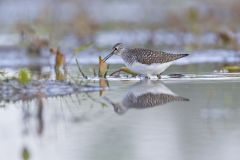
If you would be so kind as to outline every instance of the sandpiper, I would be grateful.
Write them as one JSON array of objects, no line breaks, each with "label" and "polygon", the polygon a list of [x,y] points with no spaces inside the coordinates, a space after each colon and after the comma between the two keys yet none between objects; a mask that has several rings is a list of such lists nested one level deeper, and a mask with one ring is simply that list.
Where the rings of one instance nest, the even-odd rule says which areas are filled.
[{"label": "sandpiper", "polygon": [[123,60],[126,66],[130,69],[137,73],[146,75],[148,77],[151,75],[157,75],[160,79],[160,74],[170,66],[174,61],[183,57],[188,56],[188,54],[172,54],[161,51],[155,51],[150,49],[138,48],[129,48],[125,46],[125,45],[121,43],[118,43],[113,46],[112,51],[111,53],[104,58],[104,62],[105,61],[113,55],[120,55]]},{"label": "sandpiper", "polygon": [[136,83],[128,88],[128,90],[125,94],[120,102],[113,102],[112,99],[108,98],[109,97],[104,97],[105,100],[113,106],[114,110],[117,114],[121,115],[125,113],[130,109],[140,109],[151,108],[163,105],[172,102],[176,102],[185,101],[185,102],[189,101],[189,99],[178,95],[173,92],[160,81],[151,81],[147,79],[148,80],[141,81]]}]

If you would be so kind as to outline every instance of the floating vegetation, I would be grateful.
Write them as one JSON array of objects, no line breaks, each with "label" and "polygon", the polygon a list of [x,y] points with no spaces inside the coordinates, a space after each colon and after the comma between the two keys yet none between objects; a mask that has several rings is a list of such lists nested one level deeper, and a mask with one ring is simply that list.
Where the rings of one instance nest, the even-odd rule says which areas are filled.
[{"label": "floating vegetation", "polygon": [[22,151],[22,160],[29,160],[31,156],[30,157],[30,153],[28,149],[29,148],[24,147]]},{"label": "floating vegetation", "polygon": [[55,68],[59,68],[65,65],[65,57],[63,53],[61,52],[59,48],[55,49],[54,48],[50,48],[50,52],[54,55],[55,55]]},{"label": "floating vegetation", "polygon": [[240,72],[240,65],[224,65],[223,69],[225,70],[223,71],[226,71],[230,73],[233,73]]},{"label": "floating vegetation", "polygon": [[102,87],[85,84],[86,85],[81,85],[73,83],[63,81],[39,80],[33,80],[23,86],[21,84],[19,81],[12,79],[14,80],[5,80],[1,82],[0,86],[0,90],[1,94],[0,97],[0,101],[7,101],[5,102],[11,101],[15,102],[21,100],[25,101],[33,99],[38,98],[40,93],[43,97],[55,97],[68,95],[76,93],[87,92],[91,92],[98,91],[102,90]]},{"label": "floating vegetation", "polygon": [[55,49],[54,48],[50,48],[50,52],[54,55],[55,55],[55,62],[54,66],[55,72],[56,80],[62,80],[60,81],[66,80],[66,76],[67,72],[66,65],[65,55],[61,52],[59,48]]},{"label": "floating vegetation", "polygon": [[55,68],[55,76],[56,80],[57,80],[61,81],[66,80],[66,74],[63,73],[59,68]]},{"label": "floating vegetation", "polygon": [[30,70],[27,69],[27,68],[23,68],[19,70],[18,75],[18,80],[21,84],[25,85],[29,83],[31,80],[31,75]]},{"label": "floating vegetation", "polygon": [[99,74],[98,74],[100,78],[106,78],[107,73],[109,66],[102,58],[100,55],[99,60]]}]

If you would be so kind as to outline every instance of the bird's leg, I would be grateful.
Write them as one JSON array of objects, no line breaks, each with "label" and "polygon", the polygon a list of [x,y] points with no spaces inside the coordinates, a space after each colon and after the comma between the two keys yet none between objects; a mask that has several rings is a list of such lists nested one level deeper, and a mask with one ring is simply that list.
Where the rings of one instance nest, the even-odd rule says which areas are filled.
[{"label": "bird's leg", "polygon": [[141,78],[147,79],[151,79],[150,78],[148,75],[142,74],[137,75]]},{"label": "bird's leg", "polygon": [[161,79],[161,73],[156,76],[158,77],[156,78]]},{"label": "bird's leg", "polygon": [[145,76],[144,78],[146,79],[150,79],[150,76],[146,75]]},{"label": "bird's leg", "polygon": [[152,75],[148,74],[146,76],[145,74],[145,79],[151,79],[150,76]]}]

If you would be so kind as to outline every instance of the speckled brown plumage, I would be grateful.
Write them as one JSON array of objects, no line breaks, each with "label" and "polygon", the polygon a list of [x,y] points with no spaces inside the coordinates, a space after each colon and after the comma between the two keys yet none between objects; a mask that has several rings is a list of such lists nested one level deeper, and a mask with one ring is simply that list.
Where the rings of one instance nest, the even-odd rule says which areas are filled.
[{"label": "speckled brown plumage", "polygon": [[132,93],[130,94],[124,98],[123,103],[124,106],[128,108],[136,108],[140,109],[143,108],[147,108],[156,106],[165,104],[170,102],[177,101],[189,101],[189,99],[182,97],[173,95],[165,94],[160,94],[148,93],[141,95],[137,97],[133,94]]},{"label": "speckled brown plumage", "polygon": [[176,60],[183,57],[187,56],[189,54],[172,54],[161,51],[155,51],[148,49],[139,48],[135,48],[133,49],[128,49],[127,52],[130,53],[132,53],[127,56],[130,57],[131,55],[132,59],[133,59],[140,63],[149,65],[155,63],[165,63]]}]

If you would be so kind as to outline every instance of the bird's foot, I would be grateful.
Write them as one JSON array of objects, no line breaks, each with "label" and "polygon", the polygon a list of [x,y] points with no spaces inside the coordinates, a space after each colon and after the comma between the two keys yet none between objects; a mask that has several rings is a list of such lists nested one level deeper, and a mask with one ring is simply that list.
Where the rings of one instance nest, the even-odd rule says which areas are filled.
[{"label": "bird's foot", "polygon": [[139,79],[149,79],[151,78],[147,75],[141,74],[137,75],[141,78]]},{"label": "bird's foot", "polygon": [[168,76],[171,78],[180,78],[184,77],[184,74],[169,74]]}]

